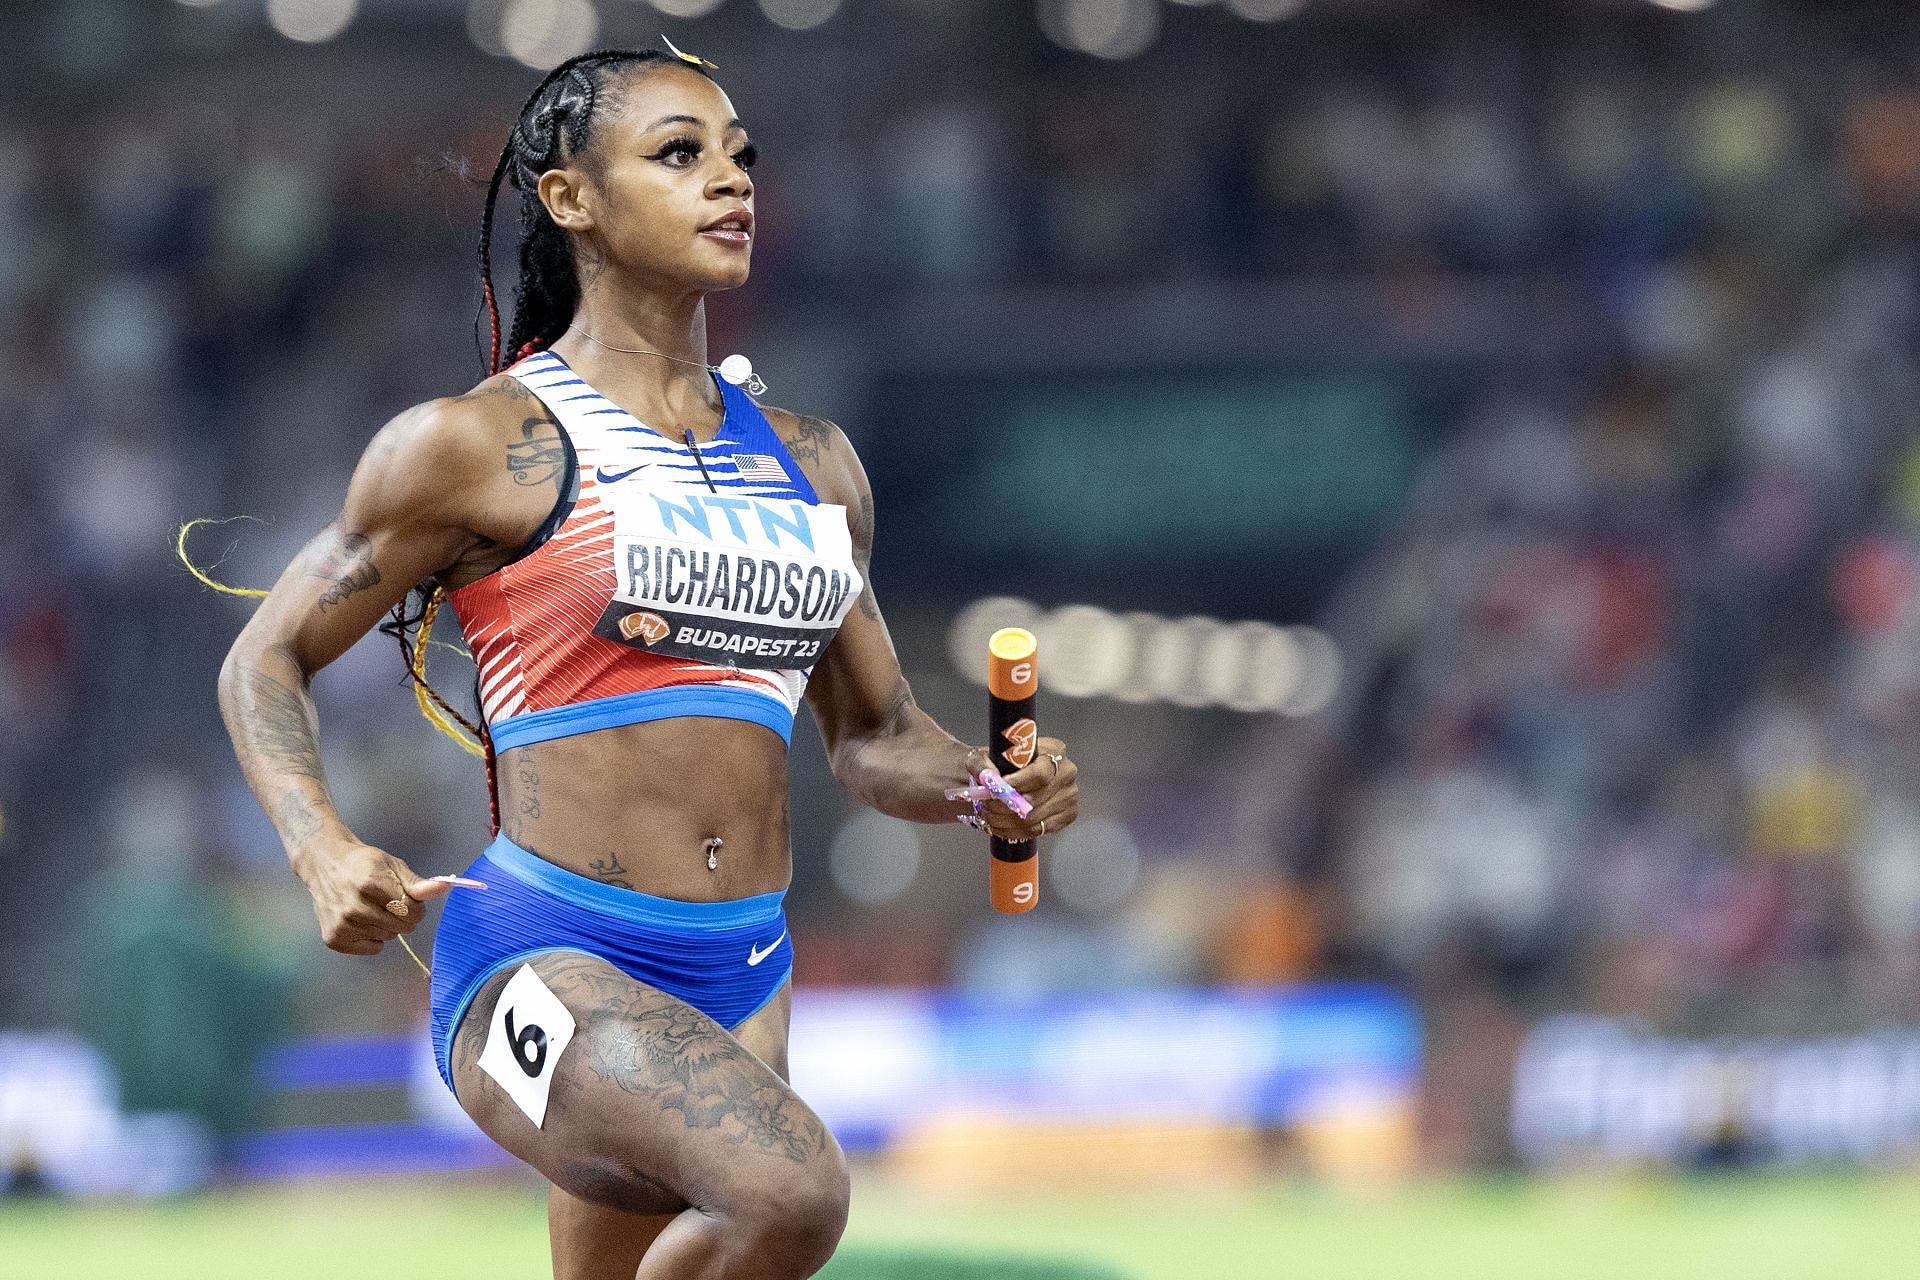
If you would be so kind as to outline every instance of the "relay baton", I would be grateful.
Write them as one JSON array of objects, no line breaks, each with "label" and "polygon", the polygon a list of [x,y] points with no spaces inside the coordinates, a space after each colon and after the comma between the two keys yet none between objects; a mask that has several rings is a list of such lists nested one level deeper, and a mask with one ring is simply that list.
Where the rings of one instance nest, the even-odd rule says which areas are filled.
[{"label": "relay baton", "polygon": [[[1034,717],[1037,689],[1037,638],[1025,628],[1009,627],[995,631],[988,641],[989,731],[988,747],[992,764],[1004,776],[1032,763],[1037,750],[1037,725]],[[995,909],[1008,915],[1029,912],[1039,901],[1037,841],[1015,843],[990,836],[990,901]]]}]

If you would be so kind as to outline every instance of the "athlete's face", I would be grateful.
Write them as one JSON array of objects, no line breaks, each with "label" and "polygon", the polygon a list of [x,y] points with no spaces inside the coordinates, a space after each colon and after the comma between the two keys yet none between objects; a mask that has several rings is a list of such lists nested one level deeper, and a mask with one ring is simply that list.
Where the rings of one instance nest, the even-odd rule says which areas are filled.
[{"label": "athlete's face", "polygon": [[[609,110],[595,118],[588,154],[580,162],[542,177],[541,194],[561,225],[573,232],[583,282],[595,274],[595,255],[611,259],[605,264],[638,284],[708,290],[738,287],[748,278],[753,234],[753,188],[747,172],[754,152],[728,98],[714,82],[692,70],[668,66],[627,74]],[[568,181],[554,183],[550,194],[549,179],[565,174]]]}]

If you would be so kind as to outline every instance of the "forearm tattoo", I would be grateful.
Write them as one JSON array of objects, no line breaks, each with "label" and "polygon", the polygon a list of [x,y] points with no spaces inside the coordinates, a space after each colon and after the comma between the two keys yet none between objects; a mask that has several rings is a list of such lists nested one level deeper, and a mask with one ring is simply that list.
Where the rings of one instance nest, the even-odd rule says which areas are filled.
[{"label": "forearm tattoo", "polygon": [[376,585],[381,581],[381,574],[372,561],[372,543],[368,537],[355,531],[341,534],[336,544],[322,553],[319,564],[308,570],[309,575],[329,579],[333,584],[320,596],[317,603],[319,611],[324,613],[342,603],[353,594]]},{"label": "forearm tattoo", "polygon": [[317,729],[311,702],[264,671],[250,671],[246,683],[248,696],[237,717],[245,742],[263,768],[281,777],[299,777],[325,782],[317,741]]},{"label": "forearm tattoo", "polygon": [[317,834],[321,827],[321,818],[309,798],[300,791],[290,790],[282,797],[279,809],[281,835],[289,845],[299,844]]}]

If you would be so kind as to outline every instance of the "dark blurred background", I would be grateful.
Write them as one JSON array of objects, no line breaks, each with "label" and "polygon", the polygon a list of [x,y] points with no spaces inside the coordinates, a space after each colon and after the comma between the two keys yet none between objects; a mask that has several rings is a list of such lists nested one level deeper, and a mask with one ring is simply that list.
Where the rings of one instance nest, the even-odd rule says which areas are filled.
[{"label": "dark blurred background", "polygon": [[[0,8],[0,380],[11,415],[0,508],[0,1024],[105,1054],[124,1111],[179,1116],[217,1144],[297,1119],[237,1062],[339,1037],[413,1037],[426,986],[404,955],[333,956],[231,758],[212,701],[215,670],[250,607],[202,589],[172,557],[176,527],[195,516],[251,518],[195,531],[190,550],[223,581],[261,586],[334,510],[368,436],[400,408],[474,383],[480,187],[539,68],[588,47],[674,41],[711,59],[762,150],[754,280],[710,305],[714,354],[748,352],[777,403],[839,420],[867,462],[880,512],[874,579],[920,701],[962,737],[984,735],[981,639],[999,622],[1030,621],[1043,637],[1043,722],[1083,764],[1081,824],[1046,847],[1045,907],[1022,919],[992,916],[978,837],[863,816],[833,784],[811,731],[796,732],[792,914],[803,988],[1079,1001],[1149,992],[1372,993],[1409,1018],[1419,1066],[1373,1098],[1356,1155],[1304,1157],[1325,1167],[1485,1169],[1600,1152],[1706,1163],[1913,1152],[1919,1126],[1920,962],[1920,275],[1920,16],[1910,3],[1827,0],[1221,0],[39,0]],[[318,681],[328,771],[355,830],[432,873],[461,868],[487,840],[482,772],[415,715],[392,642],[372,636]],[[437,684],[464,692],[469,669],[437,649]],[[1797,1104],[1856,1089],[1831,1124]]]}]

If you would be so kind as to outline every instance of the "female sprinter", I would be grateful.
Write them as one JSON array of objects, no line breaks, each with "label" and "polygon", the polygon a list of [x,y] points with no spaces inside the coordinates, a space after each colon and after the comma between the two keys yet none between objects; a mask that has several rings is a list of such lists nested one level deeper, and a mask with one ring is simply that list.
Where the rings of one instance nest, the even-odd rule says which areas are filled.
[{"label": "female sprinter", "polygon": [[[556,68],[519,113],[490,187],[480,253],[497,371],[468,393],[406,410],[372,438],[337,517],[288,567],[235,644],[220,676],[221,705],[242,766],[310,893],[327,947],[367,955],[420,924],[425,903],[450,889],[354,836],[328,796],[307,682],[419,585],[452,601],[476,660],[502,830],[468,874],[490,886],[450,897],[436,935],[431,986],[433,1051],[461,1105],[490,1136],[549,1178],[552,1253],[558,1280],[786,1280],[813,1275],[833,1252],[847,1215],[847,1169],[832,1135],[785,1082],[791,950],[780,902],[790,876],[785,749],[802,692],[810,700],[837,778],[868,805],[907,820],[950,823],[970,806],[944,797],[987,759],[941,730],[912,700],[869,583],[873,501],[860,463],[837,426],[757,404],[707,369],[704,297],[746,282],[754,230],[753,150],[729,100],[695,59],[652,51],[591,53]],[[990,801],[984,824],[1016,841],[1063,829],[1076,817],[1076,771],[1057,740],[1041,738],[1033,763],[1007,779],[1034,803],[1026,820]],[[522,194],[521,276],[508,345],[519,361],[502,373],[486,241],[503,176]]]}]

